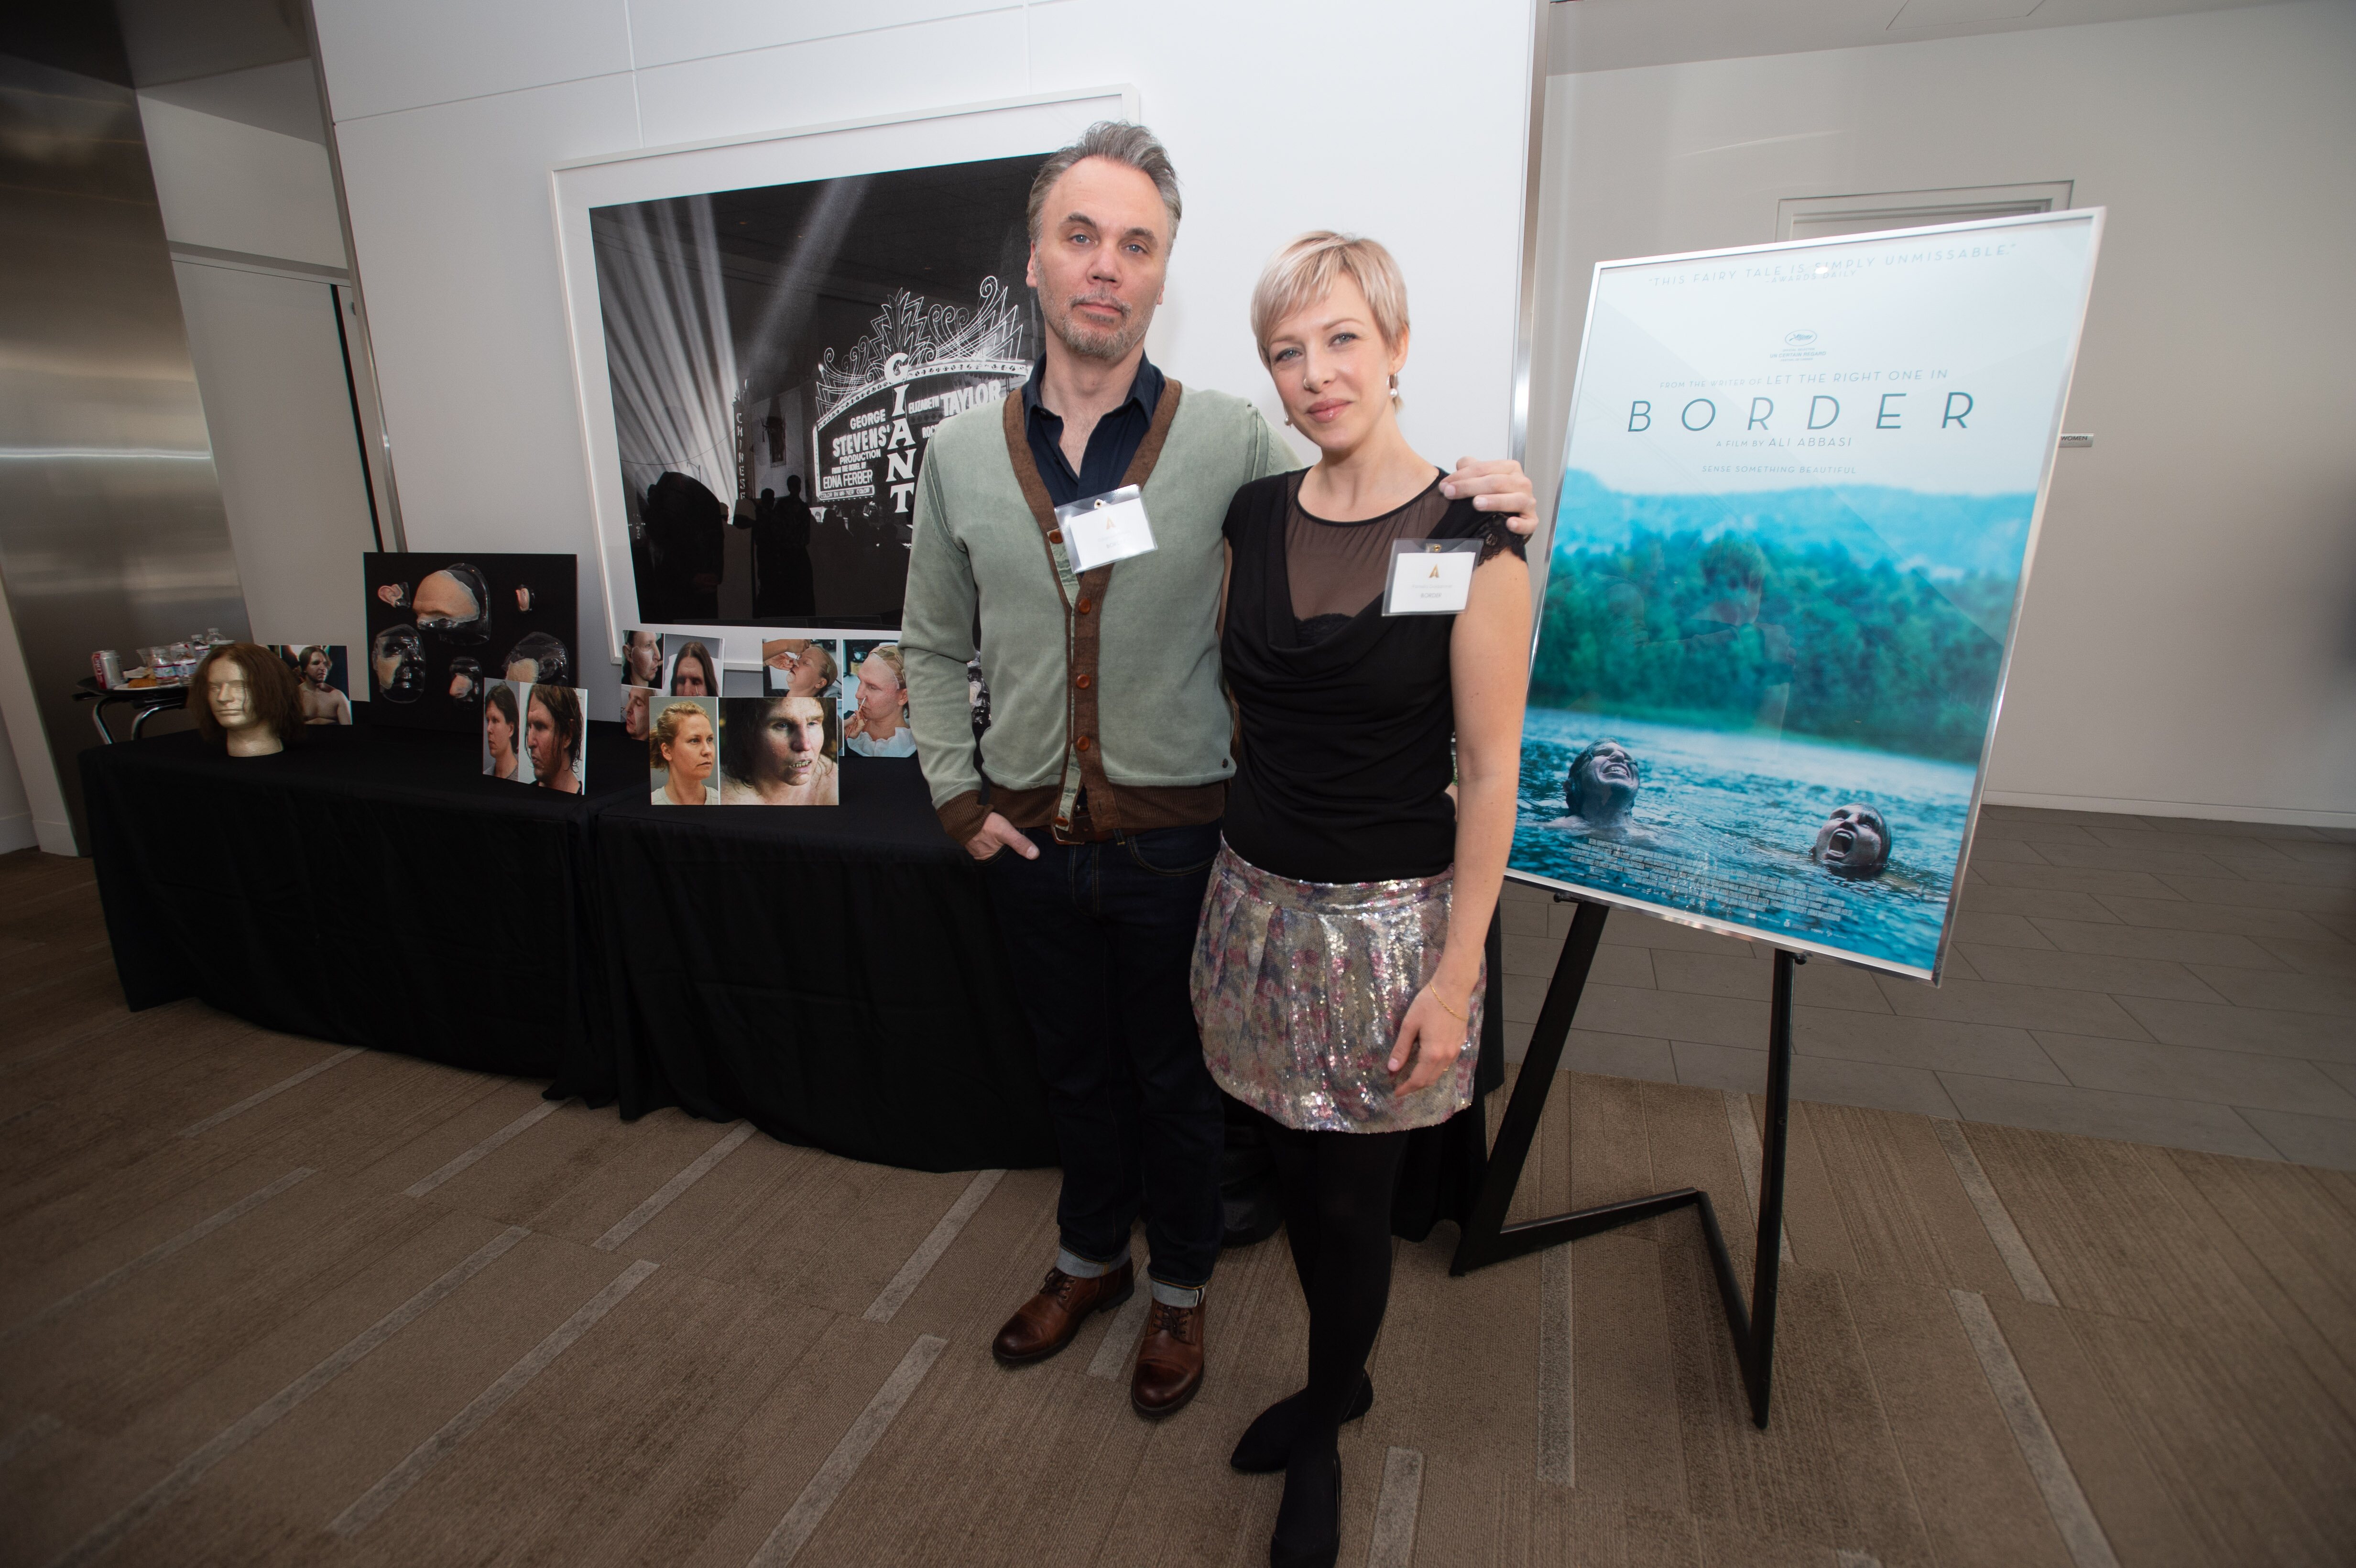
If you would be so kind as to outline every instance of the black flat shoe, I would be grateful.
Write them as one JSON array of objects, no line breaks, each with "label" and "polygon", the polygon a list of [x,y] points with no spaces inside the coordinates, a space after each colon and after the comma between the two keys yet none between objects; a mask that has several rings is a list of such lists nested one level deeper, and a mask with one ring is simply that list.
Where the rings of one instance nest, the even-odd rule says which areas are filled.
[{"label": "black flat shoe", "polygon": [[1337,1450],[1327,1443],[1296,1454],[1287,1468],[1286,1488],[1269,1550],[1271,1568],[1333,1568],[1339,1554],[1340,1462]]},{"label": "black flat shoe", "polygon": [[[1284,1470],[1300,1424],[1299,1410],[1305,1390],[1269,1406],[1248,1427],[1230,1456],[1232,1468],[1246,1474],[1268,1474]],[[1367,1414],[1374,1399],[1369,1375],[1362,1379],[1360,1389],[1342,1417],[1344,1425]]]}]

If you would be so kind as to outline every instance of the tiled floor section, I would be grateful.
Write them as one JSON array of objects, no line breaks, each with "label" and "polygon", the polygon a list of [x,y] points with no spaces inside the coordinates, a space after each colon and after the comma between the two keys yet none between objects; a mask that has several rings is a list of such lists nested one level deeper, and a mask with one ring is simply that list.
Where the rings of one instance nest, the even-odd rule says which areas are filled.
[{"label": "tiled floor section", "polygon": [[[2356,1169],[2356,832],[1988,806],[1983,811],[1946,976],[1939,987],[1818,960],[1799,969],[1795,987],[1794,1093],[1804,1099]],[[1567,1069],[1752,1092],[1763,1085],[1770,967],[1768,950],[1628,913],[1612,914],[1563,1060]],[[1519,1057],[1573,912],[1543,891],[1509,883],[1505,906],[1508,1040]]]},{"label": "tiled floor section", "polygon": [[[1009,1372],[990,1361],[986,1339],[1051,1253],[1054,1172],[921,1174],[861,1165],[663,1112],[631,1125],[573,1104],[544,1111],[535,1085],[268,1033],[188,1002],[130,1017],[112,987],[85,867],[31,860],[0,869],[0,1565],[842,1564],[1254,1564],[1263,1561],[1281,1481],[1232,1474],[1223,1456],[1252,1413],[1295,1385],[1305,1323],[1280,1242],[1228,1254],[1210,1296],[1211,1379],[1192,1407],[1157,1426],[1129,1411],[1115,1316],[1046,1365]],[[2251,1565],[2346,1563],[2356,1515],[2356,1179],[2338,1172],[1843,1105],[1795,1106],[1774,1424],[1751,1427],[1692,1216],[1681,1213],[1456,1280],[1446,1275],[1449,1232],[1398,1249],[1394,1301],[1373,1366],[1376,1405],[1344,1438],[1344,1563],[1569,1565]],[[1521,1216],[1691,1184],[1717,1194],[1746,1275],[1742,1157],[1759,1105],[1712,1089],[1571,1073],[1559,1079],[1516,1206]]]}]

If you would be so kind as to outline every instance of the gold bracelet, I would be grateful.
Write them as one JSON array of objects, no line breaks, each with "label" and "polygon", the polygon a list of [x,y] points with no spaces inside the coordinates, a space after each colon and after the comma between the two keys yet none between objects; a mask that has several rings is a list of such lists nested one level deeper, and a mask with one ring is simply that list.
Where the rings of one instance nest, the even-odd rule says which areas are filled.
[{"label": "gold bracelet", "polygon": [[1425,989],[1443,1009],[1461,1022],[1469,1023],[1469,1013],[1460,1012],[1449,1005],[1433,986],[1428,984]]}]

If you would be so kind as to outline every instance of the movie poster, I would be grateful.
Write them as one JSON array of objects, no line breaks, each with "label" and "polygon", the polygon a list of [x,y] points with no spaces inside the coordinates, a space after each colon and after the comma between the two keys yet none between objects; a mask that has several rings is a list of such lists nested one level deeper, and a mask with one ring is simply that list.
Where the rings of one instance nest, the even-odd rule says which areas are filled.
[{"label": "movie poster", "polygon": [[1667,916],[1922,977],[1936,977],[2094,265],[2100,212],[2079,213],[1598,266],[1534,651],[1511,868],[1520,875]]},{"label": "movie poster", "polygon": [[1027,192],[1040,158],[1024,155],[592,208],[590,229],[640,620],[646,623],[891,630],[900,621],[917,475],[935,428],[948,416],[997,398],[1026,377],[1039,340],[1035,307],[1024,284]]}]

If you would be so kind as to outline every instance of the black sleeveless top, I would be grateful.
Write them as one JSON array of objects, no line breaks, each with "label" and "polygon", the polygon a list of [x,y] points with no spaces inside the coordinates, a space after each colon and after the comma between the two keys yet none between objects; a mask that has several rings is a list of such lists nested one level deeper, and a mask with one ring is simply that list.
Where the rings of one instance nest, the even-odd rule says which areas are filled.
[{"label": "black sleeveless top", "polygon": [[1454,850],[1453,720],[1450,649],[1453,615],[1384,616],[1381,608],[1394,539],[1482,539],[1483,561],[1504,549],[1522,556],[1526,543],[1497,516],[1440,496],[1438,482],[1392,514],[1339,524],[1308,515],[1297,502],[1301,472],[1257,480],[1237,491],[1223,528],[1234,557],[1221,651],[1226,677],[1239,709],[1237,771],[1229,786],[1223,834],[1237,854],[1264,870],[1296,880],[1349,883],[1425,877],[1448,869]]}]

